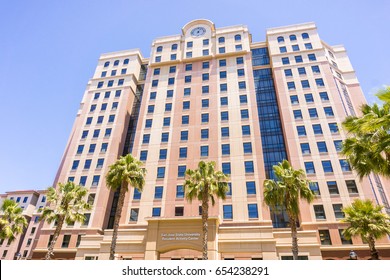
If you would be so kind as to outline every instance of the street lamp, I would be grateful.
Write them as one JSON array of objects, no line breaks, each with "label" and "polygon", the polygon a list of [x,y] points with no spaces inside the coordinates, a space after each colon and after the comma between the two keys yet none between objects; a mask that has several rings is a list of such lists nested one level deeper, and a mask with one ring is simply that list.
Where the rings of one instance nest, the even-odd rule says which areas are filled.
[{"label": "street lamp", "polygon": [[350,251],[349,256],[350,258],[348,259],[353,260],[357,260],[358,258],[358,256],[355,251],[351,250]]}]

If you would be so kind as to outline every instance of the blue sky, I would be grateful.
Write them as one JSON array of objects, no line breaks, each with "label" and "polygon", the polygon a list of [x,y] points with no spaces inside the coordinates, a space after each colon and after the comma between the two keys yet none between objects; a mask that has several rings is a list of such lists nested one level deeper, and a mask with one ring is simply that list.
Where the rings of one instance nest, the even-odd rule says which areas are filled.
[{"label": "blue sky", "polygon": [[383,85],[390,85],[390,56],[389,52],[390,38],[390,25],[388,21],[390,2],[386,0],[356,1],[329,0],[325,1],[304,0],[286,1],[202,1],[140,1],[99,0],[81,1],[37,1],[20,0],[16,1],[2,1],[0,23],[0,128],[0,193],[12,190],[35,189],[44,189],[52,184],[70,133],[86,84],[93,74],[99,55],[103,53],[136,48],[140,48],[145,57],[149,57],[151,41],[156,37],[179,34],[182,26],[193,19],[202,18],[210,19],[218,27],[242,24],[247,25],[255,41],[265,41],[265,30],[269,28],[314,21],[318,27],[321,38],[329,44],[343,44],[346,48],[367,99],[372,102],[374,92]]}]

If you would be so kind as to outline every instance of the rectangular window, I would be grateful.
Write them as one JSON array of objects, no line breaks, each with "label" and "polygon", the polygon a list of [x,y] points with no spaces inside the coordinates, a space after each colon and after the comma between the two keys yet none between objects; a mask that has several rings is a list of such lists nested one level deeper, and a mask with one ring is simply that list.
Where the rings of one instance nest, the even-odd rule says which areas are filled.
[{"label": "rectangular window", "polygon": [[159,160],[163,160],[167,159],[167,149],[160,149],[159,154]]},{"label": "rectangular window", "polygon": [[207,129],[201,129],[201,139],[208,139],[209,137],[209,130]]},{"label": "rectangular window", "polygon": [[161,56],[155,56],[155,62],[161,62]]},{"label": "rectangular window", "polygon": [[150,95],[150,100],[155,100],[156,98],[156,92],[151,92]]},{"label": "rectangular window", "polygon": [[169,73],[175,73],[176,71],[176,66],[170,66],[169,71]]},{"label": "rectangular window", "polygon": [[209,121],[209,114],[208,113],[205,113],[201,114],[201,122],[204,123],[208,123]]},{"label": "rectangular window", "polygon": [[256,194],[256,186],[254,181],[249,181],[251,182],[246,182],[246,187],[247,193],[248,195],[252,195]]},{"label": "rectangular window", "polygon": [[120,86],[124,84],[124,79],[119,79],[118,82],[118,86]]},{"label": "rectangular window", "polygon": [[153,75],[159,75],[160,73],[160,68],[155,68],[153,72]]},{"label": "rectangular window", "polygon": [[92,104],[94,105],[91,105],[90,110],[90,112],[94,112],[96,109],[96,104]]},{"label": "rectangular window", "polygon": [[152,216],[155,217],[159,217],[161,214],[161,207],[153,207],[152,210]]},{"label": "rectangular window", "polygon": [[292,45],[292,50],[295,51],[299,51],[300,49],[299,50],[299,45]]},{"label": "rectangular window", "polygon": [[186,76],[185,77],[185,83],[191,83],[192,79],[192,76],[190,75]]},{"label": "rectangular window", "polygon": [[140,154],[140,159],[139,157],[140,161],[146,161],[147,159],[148,151],[141,151]]},{"label": "rectangular window", "polygon": [[161,186],[156,186],[155,189],[154,199],[162,199],[163,193],[163,187]]},{"label": "rectangular window", "polygon": [[303,56],[299,55],[294,57],[297,64],[298,63],[302,63],[303,61],[302,57]]},{"label": "rectangular window", "polygon": [[100,176],[98,175],[94,175],[93,177],[92,186],[97,186],[99,184]]},{"label": "rectangular window", "polygon": [[172,98],[173,96],[173,90],[167,90],[166,97],[168,98]]},{"label": "rectangular window", "polygon": [[326,142],[322,141],[321,142],[317,142],[317,145],[319,153],[326,153],[328,152]]},{"label": "rectangular window", "polygon": [[302,80],[301,82],[302,88],[306,89],[304,88],[310,88],[310,85],[308,80]]},{"label": "rectangular window", "polygon": [[309,143],[301,143],[300,145],[302,154],[305,155],[307,155],[311,153],[310,147]]},{"label": "rectangular window", "polygon": [[168,77],[168,85],[174,85],[175,81],[175,78],[174,77],[170,77],[169,79]]},{"label": "rectangular window", "polygon": [[175,207],[175,216],[184,216],[184,207]]},{"label": "rectangular window", "polygon": [[182,166],[178,166],[178,177],[180,178],[185,176],[186,168],[186,166],[184,165]]},{"label": "rectangular window", "polygon": [[[108,143],[102,143],[100,152],[103,153],[105,153],[106,152],[108,147]],[[91,145],[92,147],[92,144]]]},{"label": "rectangular window", "polygon": [[222,127],[221,130],[221,136],[224,137],[229,137],[230,133],[229,132],[229,127]]},{"label": "rectangular window", "polygon": [[187,110],[190,109],[190,101],[183,101],[183,110]]},{"label": "rectangular window", "polygon": [[320,189],[318,183],[319,182],[311,182],[310,181],[309,186],[311,190],[316,196],[320,196]]},{"label": "rectangular window", "polygon": [[243,57],[237,57],[236,60],[236,64],[239,65],[244,63]]},{"label": "rectangular window", "polygon": [[287,57],[283,57],[282,59],[282,63],[283,65],[287,65],[290,64],[289,58]]},{"label": "rectangular window", "polygon": [[84,145],[79,145],[77,149],[77,154],[82,154],[84,147]]},{"label": "rectangular window", "polygon": [[130,212],[130,220],[131,222],[135,222],[138,221],[138,217],[139,209],[137,208],[132,208]]},{"label": "rectangular window", "polygon": [[170,122],[171,118],[169,117],[164,117],[163,122],[163,126],[165,126],[163,127],[170,126]]},{"label": "rectangular window", "polygon": [[347,160],[343,159],[340,159],[339,162],[340,162],[341,170],[344,172],[350,172],[351,170],[350,164],[349,164]]},{"label": "rectangular window", "polygon": [[225,79],[227,76],[227,72],[225,71],[220,71],[219,74],[220,79]]},{"label": "rectangular window", "polygon": [[184,96],[190,96],[191,92],[191,88],[184,88]]},{"label": "rectangular window", "polygon": [[176,60],[177,56],[176,54],[172,54],[171,53],[170,58],[171,61]]},{"label": "rectangular window", "polygon": [[87,159],[85,162],[84,167],[84,169],[89,169],[91,165],[92,160],[91,159]]},{"label": "rectangular window", "polygon": [[176,198],[184,198],[184,189],[183,185],[177,185],[176,188]]},{"label": "rectangular window", "polygon": [[231,196],[232,194],[232,185],[229,181],[228,183],[228,189],[226,193],[226,196]]},{"label": "rectangular window", "polygon": [[200,146],[200,156],[203,157],[208,157],[209,153],[209,146]]},{"label": "rectangular window", "polygon": [[245,136],[245,135],[249,135],[251,134],[250,130],[250,126],[248,125],[243,125],[242,128],[242,135]]},{"label": "rectangular window", "polygon": [[228,121],[229,119],[229,114],[228,113],[230,112],[226,111],[224,111],[220,113],[221,117],[221,121]]},{"label": "rectangular window", "polygon": [[335,116],[334,115],[332,107],[324,107],[324,111],[326,116],[329,117]]},{"label": "rectangular window", "polygon": [[316,61],[316,57],[315,54],[308,54],[308,57],[309,61]]},{"label": "rectangular window", "polygon": [[104,116],[98,116],[97,123],[97,124],[101,124],[103,122]]},{"label": "rectangular window", "polygon": [[326,161],[322,161],[323,171],[326,173],[332,173],[333,171],[332,165],[330,160],[324,160]]},{"label": "rectangular window", "polygon": [[115,93],[115,98],[120,97],[121,93],[121,90],[116,90]]},{"label": "rectangular window", "polygon": [[338,189],[337,182],[335,181],[328,181],[327,184],[328,190],[330,195],[339,195],[339,191]]},{"label": "rectangular window", "polygon": [[187,48],[192,48],[193,46],[193,42],[192,41],[188,41],[186,45],[187,45]]},{"label": "rectangular window", "polygon": [[350,194],[357,194],[358,192],[357,186],[355,180],[345,180],[349,195]]},{"label": "rectangular window", "polygon": [[296,89],[295,84],[294,82],[287,82],[287,86],[289,90],[295,90]]},{"label": "rectangular window", "polygon": [[95,100],[99,99],[100,95],[99,91],[98,93],[95,93],[94,96],[94,100]]},{"label": "rectangular window", "polygon": [[313,206],[314,210],[315,216],[317,220],[325,220],[326,218],[326,217],[323,205],[315,205]]},{"label": "rectangular window", "polygon": [[228,97],[221,97],[220,100],[220,104],[221,106],[225,106],[228,105]]},{"label": "rectangular window", "polygon": [[202,55],[205,56],[209,55],[209,50],[208,49],[204,49],[203,51],[202,49]]},{"label": "rectangular window", "polygon": [[331,133],[333,134],[334,133],[338,133],[339,131],[339,129],[337,123],[329,123],[328,125]]},{"label": "rectangular window", "polygon": [[324,86],[324,82],[322,78],[317,78],[319,79],[315,79],[316,85],[319,87],[323,87]]},{"label": "rectangular window", "polygon": [[104,83],[105,82],[101,81],[99,82],[98,83],[97,88],[102,88],[104,84]]},{"label": "rectangular window", "polygon": [[113,101],[111,110],[116,110],[118,107],[118,102],[114,102]]},{"label": "rectangular window", "polygon": [[141,198],[142,193],[136,188],[134,188],[133,199],[136,200],[140,200]]},{"label": "rectangular window", "polygon": [[333,204],[333,208],[336,220],[337,219],[343,219],[345,216],[343,211],[342,210],[342,204]]},{"label": "rectangular window", "polygon": [[252,152],[252,146],[251,142],[245,142],[247,143],[243,143],[243,148],[244,154],[251,154]]},{"label": "rectangular window", "polygon": [[296,127],[297,129],[298,136],[306,136],[306,131],[305,126],[298,126]]},{"label": "rectangular window", "polygon": [[152,121],[154,120],[150,119],[146,119],[145,124],[145,128],[151,128],[152,126]]},{"label": "rectangular window", "polygon": [[70,169],[75,170],[78,168],[79,164],[80,161],[78,160],[74,160],[72,166],[73,167]]},{"label": "rectangular window", "polygon": [[284,72],[285,76],[288,77],[292,77],[293,76],[292,71],[291,69],[285,69]]},{"label": "rectangular window", "polygon": [[209,93],[209,86],[207,85],[203,86],[202,87],[202,94],[206,94]]},{"label": "rectangular window", "polygon": [[188,139],[188,131],[181,131],[181,135],[180,140],[183,141],[187,141]]},{"label": "rectangular window", "polygon": [[244,163],[245,169],[245,173],[254,173],[254,166],[253,161],[245,161]]},{"label": "rectangular window", "polygon": [[209,61],[204,61],[206,62],[202,62],[202,69],[208,69],[210,64],[209,65]]},{"label": "rectangular window", "polygon": [[305,101],[308,103],[313,103],[314,101],[313,95],[310,93],[304,95],[305,97]]},{"label": "rectangular window", "polygon": [[108,121],[108,123],[113,123],[115,119],[115,115],[110,115]]},{"label": "rectangular window", "polygon": [[104,137],[109,137],[111,135],[112,129],[111,128],[107,128],[105,131],[105,133]]},{"label": "rectangular window", "polygon": [[153,113],[154,111],[155,106],[153,105],[148,105],[148,108],[147,113]]},{"label": "rectangular window", "polygon": [[209,99],[202,99],[201,103],[202,101],[202,108],[208,108],[209,106]]},{"label": "rectangular window", "polygon": [[243,69],[237,69],[237,76],[240,77],[245,76],[245,70]]},{"label": "rectangular window", "polygon": [[301,110],[293,110],[294,119],[296,120],[300,120],[303,119],[302,113]]},{"label": "rectangular window", "polygon": [[308,111],[310,118],[318,118],[318,114],[316,108],[311,108],[309,109],[308,110]]},{"label": "rectangular window", "polygon": [[121,69],[121,75],[123,75],[127,73],[127,69],[125,68],[123,69]]},{"label": "rectangular window", "polygon": [[159,80],[152,80],[152,87],[157,87],[158,85]]},{"label": "rectangular window", "polygon": [[166,103],[165,106],[165,112],[170,112],[172,109],[172,103]]},{"label": "rectangular window", "polygon": [[165,176],[165,167],[157,167],[157,178],[164,178]]},{"label": "rectangular window", "polygon": [[238,82],[239,89],[246,89],[246,82],[245,81],[242,81]]},{"label": "rectangular window", "polygon": [[235,50],[237,51],[241,51],[242,50],[242,46],[240,43],[239,45],[235,45]]},{"label": "rectangular window", "polygon": [[306,72],[305,67],[299,67],[298,70],[299,75],[306,75]]},{"label": "rectangular window", "polygon": [[248,103],[247,96],[248,95],[241,95],[239,96],[240,104],[247,104]]},{"label": "rectangular window", "polygon": [[222,163],[222,172],[227,175],[230,175],[231,173],[231,166],[230,162],[226,162],[228,163]]},{"label": "rectangular window", "polygon": [[92,122],[93,118],[92,117],[88,117],[86,121],[86,125],[90,125]]},{"label": "rectangular window", "polygon": [[227,85],[225,82],[224,84],[220,84],[220,91],[222,92],[226,92],[227,90]]},{"label": "rectangular window", "polygon": [[312,44],[310,43],[305,43],[304,45],[306,50],[310,50],[313,49]]},{"label": "rectangular window", "polygon": [[318,65],[315,65],[311,66],[311,68],[313,73],[316,74],[320,73],[320,69]]},{"label": "rectangular window", "polygon": [[241,119],[248,119],[249,117],[249,113],[248,109],[244,109],[240,111],[241,115]]},{"label": "rectangular window", "polygon": [[179,158],[187,158],[187,147],[181,147],[179,150]]},{"label": "rectangular window", "polygon": [[287,52],[287,48],[284,46],[280,47],[279,46],[280,53],[286,53]]},{"label": "rectangular window", "polygon": [[334,140],[334,145],[337,152],[341,152],[342,148],[342,140]]},{"label": "rectangular window", "polygon": [[167,132],[165,132],[161,134],[161,142],[164,143],[168,142],[169,138],[169,133]]},{"label": "rectangular window", "polygon": [[223,205],[223,219],[233,219],[232,205]]},{"label": "rectangular window", "polygon": [[257,204],[248,204],[248,217],[251,219],[258,218],[258,208]]},{"label": "rectangular window", "polygon": [[291,95],[290,97],[290,101],[292,105],[294,105],[299,104],[299,100],[297,95]]},{"label": "rectangular window", "polygon": [[182,115],[182,124],[184,125],[185,124],[189,124],[189,116],[188,115],[184,115],[183,117]]},{"label": "rectangular window", "polygon": [[230,155],[230,144],[223,144],[221,145],[222,155]]},{"label": "rectangular window", "polygon": [[314,163],[312,162],[306,162],[304,163],[305,167],[305,170],[307,174],[313,174],[317,173],[315,171]]},{"label": "rectangular window", "polygon": [[323,133],[322,129],[320,124],[313,124],[312,126],[314,134],[317,135],[322,135]]},{"label": "rectangular window", "polygon": [[209,73],[203,73],[202,76],[202,81],[208,81],[209,79]]},{"label": "rectangular window", "polygon": [[62,248],[68,248],[71,236],[72,235],[64,235],[63,240],[61,247]]},{"label": "rectangular window", "polygon": [[186,52],[186,58],[192,58],[192,53],[193,52],[190,51]]},{"label": "rectangular window", "polygon": [[321,92],[319,93],[321,100],[322,101],[329,101],[329,98],[327,92]]},{"label": "rectangular window", "polygon": [[225,53],[225,47],[219,47],[219,53]]},{"label": "rectangular window", "polygon": [[321,245],[332,245],[331,239],[330,236],[329,230],[319,230],[319,234],[321,243]]}]

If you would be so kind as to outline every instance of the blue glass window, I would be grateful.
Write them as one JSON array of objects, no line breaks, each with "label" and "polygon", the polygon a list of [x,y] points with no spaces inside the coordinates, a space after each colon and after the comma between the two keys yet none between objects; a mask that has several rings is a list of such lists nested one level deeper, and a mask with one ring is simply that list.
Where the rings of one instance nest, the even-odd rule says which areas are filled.
[{"label": "blue glass window", "polygon": [[206,81],[209,80],[209,73],[203,73],[202,76],[202,81]]},{"label": "blue glass window", "polygon": [[201,129],[201,139],[208,139],[209,137],[209,129]]},{"label": "blue glass window", "polygon": [[316,172],[315,173],[314,163],[312,162],[306,162],[304,163],[305,167],[305,170],[307,174],[315,174]]},{"label": "blue glass window", "polygon": [[118,108],[118,102],[113,102],[112,104],[112,108],[110,109],[115,110]]},{"label": "blue glass window", "polygon": [[305,43],[304,45],[306,50],[310,50],[313,49],[312,44],[310,43]]},{"label": "blue glass window", "polygon": [[165,176],[165,167],[158,167],[157,170],[157,178],[164,178]]},{"label": "blue glass window", "polygon": [[299,51],[300,50],[299,45],[292,45],[292,50],[295,51]]},{"label": "blue glass window", "polygon": [[170,57],[171,62],[172,61],[177,59],[177,55],[175,54],[171,54]]},{"label": "blue glass window", "polygon": [[109,61],[108,61],[104,63],[104,67],[108,67],[110,63]]},{"label": "blue glass window", "polygon": [[314,54],[308,54],[308,57],[309,61],[316,61],[316,55]]},{"label": "blue glass window", "polygon": [[107,103],[103,103],[101,106],[101,111],[105,111],[107,108]]},{"label": "blue glass window", "polygon": [[111,135],[112,129],[113,128],[106,128],[104,137],[109,137]]},{"label": "blue glass window", "polygon": [[223,144],[221,145],[222,155],[230,155],[230,144]]},{"label": "blue glass window", "polygon": [[93,118],[92,117],[88,117],[86,121],[86,125],[90,125],[92,122]]},{"label": "blue glass window", "polygon": [[241,41],[241,35],[238,34],[234,36],[235,41]]},{"label": "blue glass window", "polygon": [[148,151],[141,151],[140,154],[140,160],[142,161],[146,161],[147,159]]},{"label": "blue glass window", "polygon": [[247,104],[248,100],[247,99],[247,95],[240,95],[239,98],[240,100],[240,104]]},{"label": "blue glass window", "polygon": [[85,145],[79,145],[77,149],[77,154],[81,154],[83,152],[84,146]]},{"label": "blue glass window", "polygon": [[279,47],[280,51],[280,53],[286,53],[287,51],[287,49],[284,45],[283,47]]},{"label": "blue glass window", "polygon": [[72,166],[72,170],[76,170],[78,168],[79,164],[80,161],[78,160],[74,160]]},{"label": "blue glass window", "polygon": [[302,154],[304,155],[312,153],[311,152],[309,143],[301,143],[300,145]]},{"label": "blue glass window", "polygon": [[100,152],[102,153],[106,152],[108,147],[108,143],[102,143]]},{"label": "blue glass window", "polygon": [[294,104],[299,104],[299,100],[297,95],[291,95],[290,98],[291,104],[296,105]]},{"label": "blue glass window", "polygon": [[337,152],[340,152],[342,149],[342,140],[334,140],[334,145]]},{"label": "blue glass window", "polygon": [[209,106],[209,99],[202,99],[202,108],[208,108]]},{"label": "blue glass window", "polygon": [[220,59],[219,62],[219,67],[225,67],[226,65],[226,59]]},{"label": "blue glass window", "polygon": [[299,67],[298,70],[299,75],[306,75],[306,72],[305,67]]},{"label": "blue glass window", "polygon": [[143,135],[143,139],[142,143],[144,144],[148,144],[150,140],[150,134],[145,134]]},{"label": "blue glass window", "polygon": [[283,57],[282,59],[282,63],[283,65],[287,65],[290,64],[289,59],[288,57]]},{"label": "blue glass window", "polygon": [[243,109],[240,111],[241,115],[241,119],[248,119],[249,117],[249,113],[248,109]]},{"label": "blue glass window", "polygon": [[219,53],[225,53],[225,47],[219,47]]},{"label": "blue glass window", "polygon": [[228,189],[226,193],[226,196],[231,196],[232,194],[232,186],[231,182],[228,182]]},{"label": "blue glass window", "polygon": [[324,86],[324,82],[322,78],[317,78],[319,79],[315,79],[316,84],[319,88],[320,87]]},{"label": "blue glass window", "polygon": [[184,177],[185,175],[186,170],[186,166],[184,165],[182,166],[178,166],[178,177]]},{"label": "blue glass window", "polygon": [[206,62],[202,62],[202,69],[208,69],[210,64],[209,65],[209,61],[204,61]]},{"label": "blue glass window", "polygon": [[227,76],[227,72],[225,71],[220,71],[219,73],[219,77],[222,79],[226,78]]},{"label": "blue glass window", "polygon": [[305,126],[298,126],[296,127],[297,129],[298,136],[306,136],[306,131]]},{"label": "blue glass window", "polygon": [[177,50],[178,44],[172,44],[171,47],[172,52],[173,50]]},{"label": "blue glass window", "polygon": [[129,63],[129,59],[125,59],[123,63],[123,65],[127,65]]},{"label": "blue glass window", "polygon": [[173,85],[175,82],[175,78],[172,77],[168,79],[168,85]]},{"label": "blue glass window", "polygon": [[244,76],[245,76],[245,70],[243,69],[237,69],[237,74],[239,77]]},{"label": "blue glass window", "polygon": [[192,48],[193,46],[193,42],[192,41],[188,41],[187,44],[187,48]]},{"label": "blue glass window", "polygon": [[170,112],[172,109],[172,103],[166,103],[165,106],[165,112]]},{"label": "blue glass window", "polygon": [[190,101],[183,101],[183,110],[187,110],[190,109]]},{"label": "blue glass window", "polygon": [[223,205],[223,219],[233,219],[233,214],[232,205]]},{"label": "blue glass window", "polygon": [[100,131],[100,129],[95,129],[93,134],[93,138],[95,138],[99,137]]},{"label": "blue glass window", "polygon": [[303,118],[301,110],[293,110],[294,119],[297,120],[299,120]]},{"label": "blue glass window", "polygon": [[167,132],[165,132],[161,134],[161,142],[164,143],[168,142],[169,138],[169,133]]},{"label": "blue glass window", "polygon": [[321,142],[317,142],[317,145],[319,153],[326,153],[328,152],[326,142],[322,141]]},{"label": "blue glass window", "polygon": [[96,107],[96,106],[94,103],[92,106],[91,104],[90,111],[91,112],[95,111]]},{"label": "blue glass window", "polygon": [[153,75],[159,75],[160,73],[160,68],[155,68],[153,72]]},{"label": "blue glass window", "polygon": [[327,92],[320,92],[319,94],[322,101],[328,101],[329,99]]},{"label": "blue glass window", "polygon": [[225,42],[225,38],[223,37],[219,37],[218,40],[219,43],[224,43]]},{"label": "blue glass window", "polygon": [[112,92],[109,91],[107,92],[105,92],[104,97],[104,99],[106,99],[110,97],[110,93]]},{"label": "blue glass window", "polygon": [[222,127],[221,130],[221,136],[224,137],[229,137],[229,127]]},{"label": "blue glass window", "polygon": [[310,182],[309,185],[309,187],[313,193],[317,196],[321,195],[320,194],[320,189],[318,183],[319,182]]},{"label": "blue glass window", "polygon": [[110,123],[114,122],[115,118],[115,115],[109,115],[108,123]]},{"label": "blue glass window", "polygon": [[296,41],[297,39],[296,40],[296,35],[293,34],[289,36],[290,41]]},{"label": "blue glass window", "polygon": [[189,124],[189,116],[188,115],[184,115],[183,117],[182,115],[182,124]]},{"label": "blue glass window", "polygon": [[163,46],[158,46],[156,50],[156,52],[162,52],[163,48]]},{"label": "blue glass window", "polygon": [[279,43],[285,42],[284,41],[284,37],[282,36],[281,36],[277,37],[278,44]]},{"label": "blue glass window", "polygon": [[245,81],[242,81],[238,82],[239,89],[246,89],[246,82]]},{"label": "blue glass window", "polygon": [[254,168],[253,161],[245,161],[244,163],[245,169],[245,173],[254,173]]},{"label": "blue glass window", "polygon": [[160,217],[161,213],[161,207],[153,207],[152,210],[152,217]]},{"label": "blue glass window", "polygon": [[337,195],[339,194],[338,185],[337,187],[337,182],[335,181],[328,181],[327,184],[330,196],[331,195]]},{"label": "blue glass window", "polygon": [[202,55],[205,56],[209,55],[209,50],[208,49],[204,49],[203,51],[202,49]]},{"label": "blue glass window", "polygon": [[287,82],[287,86],[289,90],[295,90],[296,89],[295,84],[294,82]]},{"label": "blue glass window", "polygon": [[179,158],[187,158],[187,147],[181,147],[179,150]]},{"label": "blue glass window", "polygon": [[306,102],[309,103],[313,103],[314,101],[313,95],[310,93],[304,95],[305,97]]},{"label": "blue glass window", "polygon": [[333,172],[333,170],[332,165],[330,160],[324,160],[326,161],[322,161],[322,163],[323,169],[325,173],[329,173]]},{"label": "blue glass window", "polygon": [[302,56],[300,55],[294,57],[296,62],[296,63],[300,63],[303,62]]},{"label": "blue glass window", "polygon": [[200,156],[203,157],[207,157],[209,154],[209,146],[201,146],[200,149]]},{"label": "blue glass window", "polygon": [[166,98],[167,97],[168,98],[172,98],[173,96],[173,90],[167,90]]},{"label": "blue glass window", "polygon": [[243,57],[237,57],[236,60],[236,64],[239,65],[244,63]]},{"label": "blue glass window", "polygon": [[169,73],[175,73],[176,71],[176,66],[170,66],[169,71]]},{"label": "blue glass window", "polygon": [[100,175],[94,175],[93,177],[92,186],[97,186],[99,183],[100,179]]},{"label": "blue glass window", "polygon": [[136,188],[134,188],[133,199],[136,200],[140,200],[141,198],[141,192]]},{"label": "blue glass window", "polygon": [[310,88],[310,85],[308,80],[302,80],[301,82],[302,88]]},{"label": "blue glass window", "polygon": [[222,172],[227,175],[230,175],[231,173],[231,166],[230,162],[224,162],[226,163],[222,163]]},{"label": "blue glass window", "polygon": [[286,77],[288,77],[293,76],[292,71],[291,69],[285,69],[284,72]]},{"label": "blue glass window", "polygon": [[184,88],[184,96],[189,96],[191,93],[191,88]]},{"label": "blue glass window", "polygon": [[222,92],[226,92],[227,90],[227,85],[225,82],[224,84],[220,84],[220,91]]},{"label": "blue glass window", "polygon": [[156,186],[155,188],[154,199],[162,199],[163,193],[163,187],[161,186]]},{"label": "blue glass window", "polygon": [[115,93],[115,97],[117,97],[115,98],[120,97],[121,93],[121,90],[116,90]]},{"label": "blue glass window", "polygon": [[322,135],[323,133],[322,128],[320,124],[313,124],[312,126],[314,134],[317,135]]},{"label": "blue glass window", "polygon": [[81,186],[85,186],[86,185],[87,177],[88,176],[81,176],[80,179],[79,185]]},{"label": "blue glass window", "polygon": [[331,123],[327,124],[329,125],[330,132],[333,133],[338,133],[339,131],[339,129],[337,123]]},{"label": "blue glass window", "polygon": [[190,83],[192,79],[192,76],[190,75],[186,76],[185,77],[185,83]]},{"label": "blue glass window", "polygon": [[185,71],[191,71],[192,69],[192,64],[186,64],[185,67]]},{"label": "blue glass window", "polygon": [[220,104],[221,106],[228,105],[228,97],[221,97],[220,100]]},{"label": "blue glass window", "polygon": [[102,88],[104,84],[104,83],[105,82],[101,81],[99,82],[98,83],[97,88]]},{"label": "blue glass window", "polygon": [[85,162],[84,167],[84,169],[89,169],[91,165],[92,160],[91,159],[87,159]]},{"label": "blue glass window", "polygon": [[316,108],[312,108],[308,109],[308,110],[310,118],[318,118],[318,114]]},{"label": "blue glass window", "polygon": [[100,95],[99,91],[98,93],[95,93],[94,96],[94,100],[99,99]]},{"label": "blue glass window", "polygon": [[324,111],[326,116],[329,117],[335,116],[334,115],[332,108],[333,107],[324,107]]},{"label": "blue glass window", "polygon": [[252,152],[252,146],[251,142],[247,142],[243,143],[243,148],[244,154],[251,154]]},{"label": "blue glass window", "polygon": [[188,139],[188,131],[181,131],[181,136],[180,140],[183,141],[187,141]]},{"label": "blue glass window", "polygon": [[148,105],[148,108],[147,113],[153,113],[154,111],[155,106],[153,105]]},{"label": "blue glass window", "polygon": [[167,157],[167,149],[160,149],[159,154],[159,160],[165,160]]},{"label": "blue glass window", "polygon": [[176,188],[176,198],[184,198],[184,189],[183,185],[177,185]]},{"label": "blue glass window", "polygon": [[164,117],[163,122],[163,126],[170,126],[170,122],[171,118],[169,117]]},{"label": "blue glass window", "polygon": [[204,123],[208,123],[209,121],[209,114],[208,113],[205,113],[201,114],[201,122]]},{"label": "blue glass window", "polygon": [[302,33],[302,39],[309,39],[309,37],[308,33]]},{"label": "blue glass window", "polygon": [[253,219],[254,218],[258,218],[258,208],[257,204],[248,204],[248,217]]},{"label": "blue glass window", "polygon": [[229,120],[229,116],[228,111],[224,111],[222,112],[221,113],[221,121],[225,121]]},{"label": "blue glass window", "polygon": [[312,67],[311,65],[312,72],[315,73],[320,73],[320,69],[318,65],[313,65]]},{"label": "blue glass window", "polygon": [[243,137],[244,135],[248,135],[252,134],[250,132],[250,126],[248,125],[243,125],[242,128],[242,133]]},{"label": "blue glass window", "polygon": [[250,195],[256,194],[256,186],[254,181],[248,181],[250,182],[246,182],[246,186],[247,194]]}]

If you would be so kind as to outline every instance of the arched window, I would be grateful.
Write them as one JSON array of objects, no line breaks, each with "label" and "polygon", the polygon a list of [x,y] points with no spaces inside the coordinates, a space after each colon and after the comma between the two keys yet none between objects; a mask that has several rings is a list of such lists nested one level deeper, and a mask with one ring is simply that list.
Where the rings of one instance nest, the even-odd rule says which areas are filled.
[{"label": "arched window", "polygon": [[225,37],[219,37],[218,40],[219,43],[225,43]]},{"label": "arched window", "polygon": [[307,33],[302,33],[302,39],[309,39],[309,34]]},{"label": "arched window", "polygon": [[109,61],[108,61],[104,63],[104,67],[108,67],[110,63]]},{"label": "arched window", "polygon": [[115,60],[114,62],[114,66],[120,65],[119,64],[119,60]]},{"label": "arched window", "polygon": [[173,50],[177,50],[178,45],[176,44],[172,44],[171,48],[172,52]]},{"label": "arched window", "polygon": [[129,59],[125,59],[123,63],[125,65],[127,65],[129,63]]},{"label": "arched window", "polygon": [[162,46],[158,46],[157,48],[157,52],[162,52],[163,48]]},{"label": "arched window", "polygon": [[283,36],[279,36],[277,39],[278,43],[280,43],[284,42],[284,37]]},{"label": "arched window", "polygon": [[292,41],[296,41],[297,39],[296,40],[296,35],[293,34],[289,36],[291,42]]},{"label": "arched window", "polygon": [[241,41],[241,35],[237,34],[238,35],[235,35],[234,39],[235,37],[235,41]]}]

